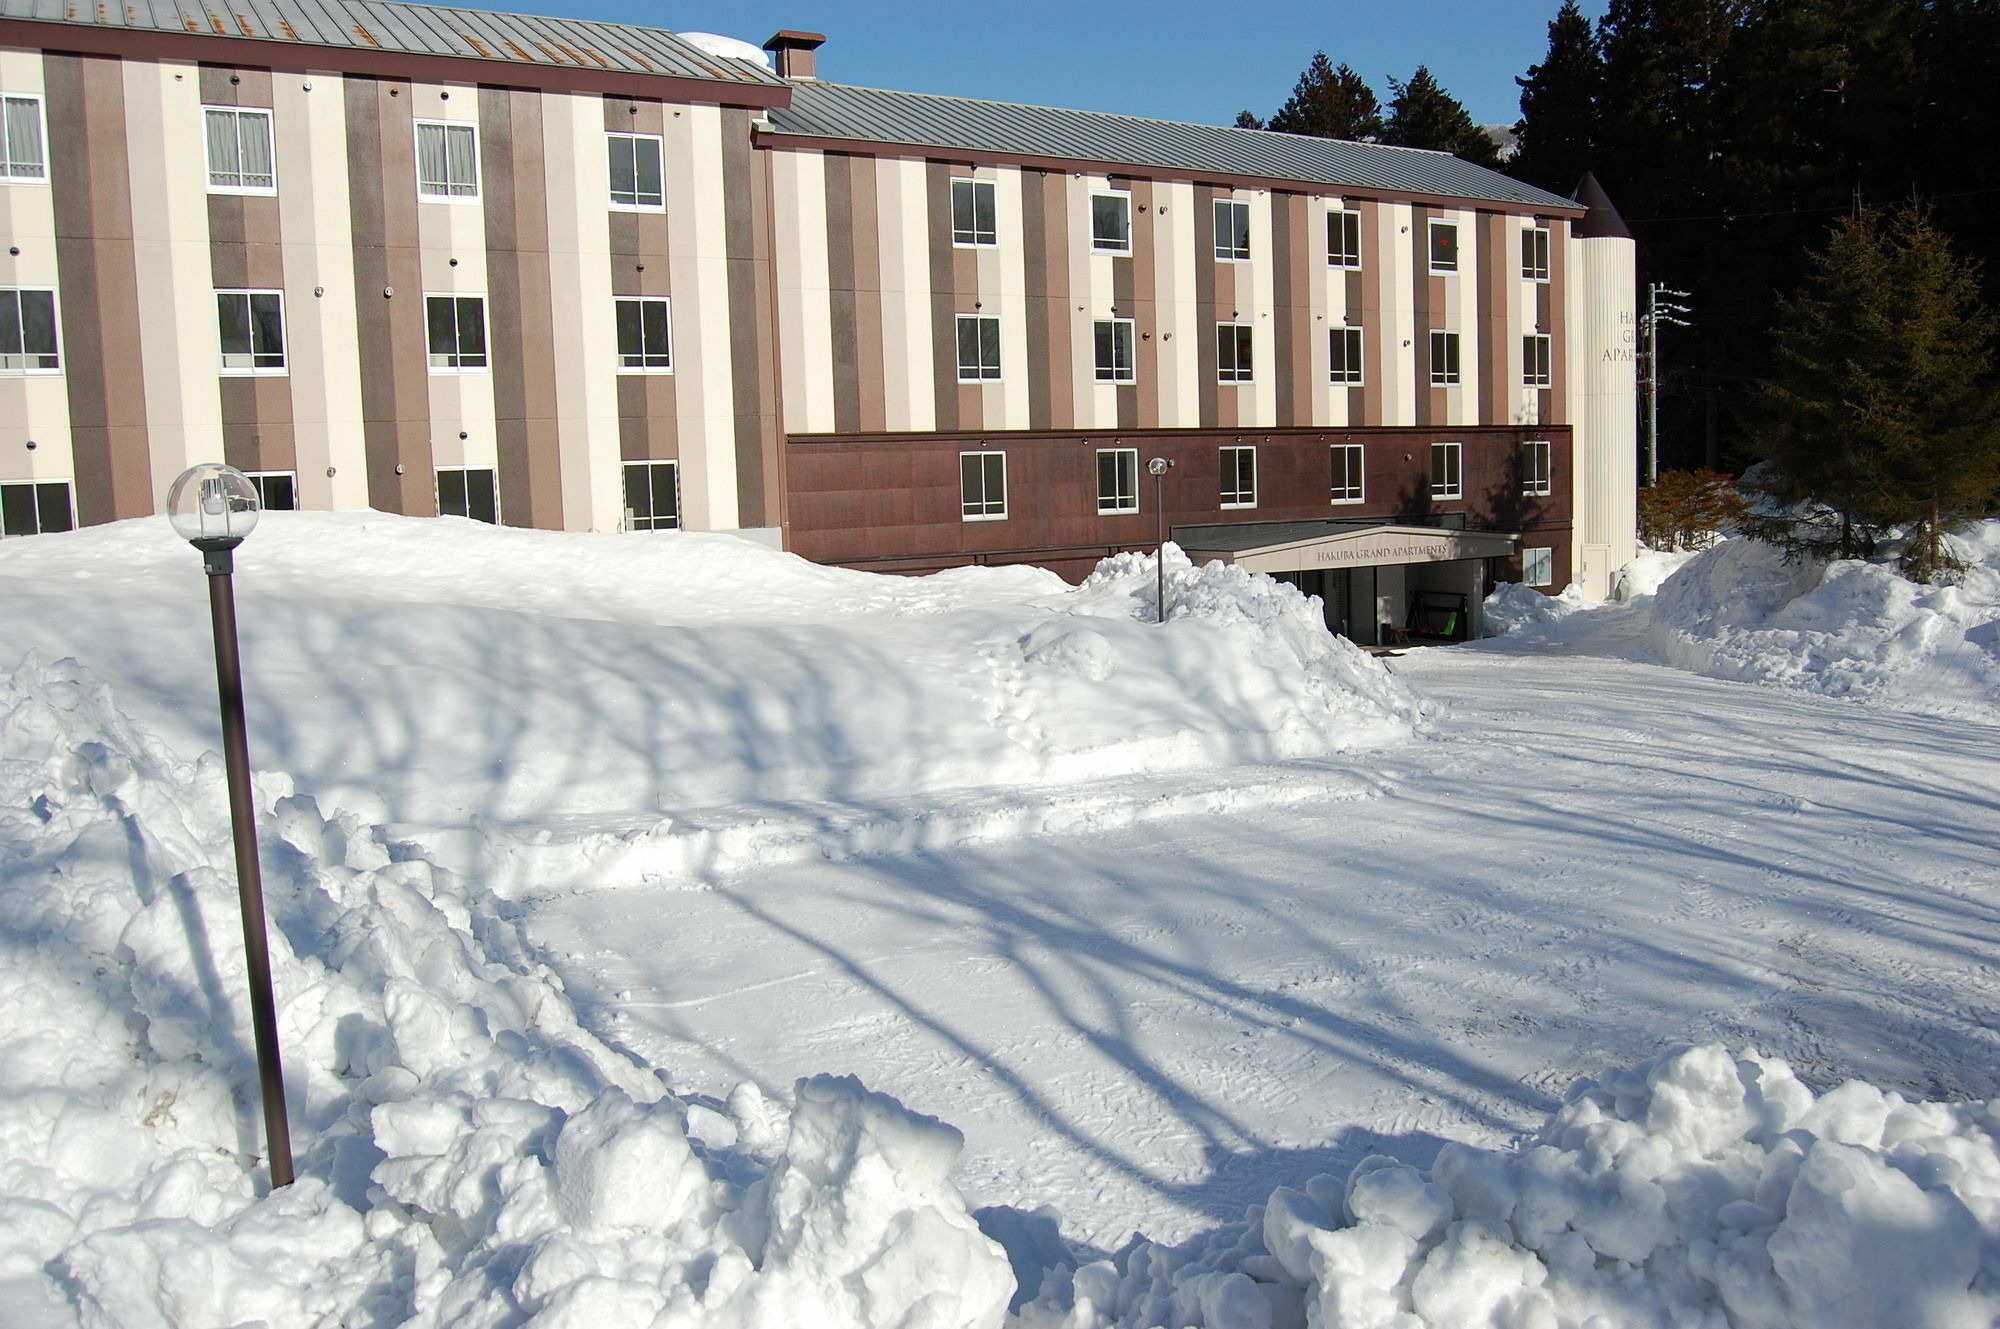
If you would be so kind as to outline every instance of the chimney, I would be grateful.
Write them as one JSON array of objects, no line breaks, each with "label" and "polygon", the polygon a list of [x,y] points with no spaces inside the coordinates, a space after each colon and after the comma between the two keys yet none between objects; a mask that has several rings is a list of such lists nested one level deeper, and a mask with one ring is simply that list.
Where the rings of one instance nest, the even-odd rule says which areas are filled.
[{"label": "chimney", "polygon": [[784,79],[811,80],[816,78],[816,49],[826,41],[825,34],[787,29],[779,31],[763,44],[763,49],[774,54],[777,74]]}]

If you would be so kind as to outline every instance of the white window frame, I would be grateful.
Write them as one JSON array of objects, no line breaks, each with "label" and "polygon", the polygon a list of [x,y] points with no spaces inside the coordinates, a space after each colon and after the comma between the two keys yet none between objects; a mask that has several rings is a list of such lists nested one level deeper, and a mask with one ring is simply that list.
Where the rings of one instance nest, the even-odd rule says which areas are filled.
[{"label": "white window frame", "polygon": [[1522,549],[1522,568],[1523,584],[1532,587],[1547,587],[1553,585],[1553,547],[1535,547]]},{"label": "white window frame", "polygon": [[[1092,189],[1089,193],[1090,240],[1092,253],[1129,256],[1132,252],[1132,239],[1133,233],[1131,195],[1126,191]],[[1109,242],[1098,234],[1096,204],[1099,199],[1116,200],[1121,206],[1123,218],[1122,237]]]},{"label": "white window frame", "polygon": [[[1250,201],[1226,197],[1213,198],[1214,248],[1216,261],[1231,262],[1251,262]],[[1224,248],[1222,218],[1224,209],[1231,209],[1232,217],[1241,216],[1240,241],[1234,236],[1228,249]],[[1233,219],[1230,224],[1231,231],[1237,231],[1237,223]]]},{"label": "white window frame", "polygon": [[[1357,210],[1341,207],[1330,207],[1328,211],[1328,230],[1327,259],[1329,267],[1341,270],[1361,270],[1362,263],[1361,213]],[[1352,219],[1352,227],[1354,234],[1354,248],[1351,253],[1337,252],[1334,245],[1334,234],[1336,227],[1346,230],[1348,219]]]},{"label": "white window frame", "polygon": [[[489,302],[485,292],[452,292],[426,291],[424,295],[424,325],[426,337],[427,364],[431,375],[483,375],[491,372],[492,352]],[[479,301],[484,363],[478,366],[450,365],[442,366],[432,363],[437,353],[430,348],[430,327],[429,306],[431,301],[439,299],[455,301],[474,300]],[[457,306],[454,302],[454,347],[456,347],[459,328]],[[455,349],[452,358],[462,358],[462,354]]]},{"label": "white window frame", "polygon": [[[661,213],[665,211],[665,160],[663,136],[625,131],[606,131],[607,164],[613,141],[624,140],[633,145],[634,173],[634,200],[630,202],[619,201],[615,193],[615,187],[608,184],[608,208],[613,211]],[[641,141],[651,143],[659,154],[660,170],[660,196],[657,202],[640,201],[641,195],[638,185],[637,144]],[[475,153],[477,143],[475,135]]]},{"label": "white window frame", "polygon": [[464,465],[434,466],[434,495],[438,516],[457,515],[469,520],[479,521],[483,519],[470,515],[469,490],[466,514],[446,514],[443,509],[440,479],[446,473],[468,474],[475,472],[487,472],[493,476],[493,496],[494,518],[491,524],[497,526],[502,525],[501,492],[498,482],[497,465]]},{"label": "white window frame", "polygon": [[1435,387],[1449,387],[1462,385],[1462,363],[1460,357],[1458,333],[1447,330],[1432,329],[1430,333],[1430,356],[1429,385]]},{"label": "white window frame", "polygon": [[1545,225],[1536,224],[1522,229],[1522,247],[1521,278],[1543,284],[1549,282],[1552,257],[1552,241],[1551,228]]},{"label": "white window frame", "polygon": [[[47,186],[50,179],[49,152],[50,147],[44,96],[38,93],[17,93],[0,91],[0,185],[15,184]],[[35,104],[41,153],[38,173],[31,175],[17,173],[15,164],[9,156],[5,133],[5,103],[30,102]]]},{"label": "white window frame", "polygon": [[[1224,445],[1219,448],[1220,478],[1219,505],[1222,510],[1255,509],[1258,505],[1259,477],[1256,446],[1252,445]],[[1232,462],[1240,462],[1240,458],[1231,454],[1249,454],[1250,485],[1246,499],[1240,486],[1241,474],[1240,464],[1232,466]]]},{"label": "white window frame", "polygon": [[[1329,329],[1329,382],[1335,385],[1350,387],[1364,385],[1365,379],[1362,364],[1364,340],[1361,328],[1350,326],[1336,326]],[[1344,368],[1335,368],[1333,350],[1336,339],[1345,344],[1353,352]]]},{"label": "white window frame", "polygon": [[1550,442],[1543,440],[1529,440],[1521,443],[1523,460],[1522,472],[1523,478],[1522,497],[1549,497],[1552,492],[1552,451]]},{"label": "white window frame", "polygon": [[50,479],[27,480],[0,482],[0,489],[26,488],[30,490],[35,512],[36,528],[32,531],[9,531],[4,524],[4,506],[0,506],[0,538],[26,537],[40,534],[59,533],[44,528],[41,523],[41,498],[43,489],[60,486],[64,489],[67,506],[67,525],[61,530],[72,531],[77,529],[74,483],[66,479]]},{"label": "white window frame", "polygon": [[[1458,225],[1455,221],[1432,218],[1427,221],[1427,248],[1428,270],[1432,275],[1455,275],[1460,271]],[[1437,258],[1436,235],[1441,228],[1451,233],[1450,255],[1448,263],[1441,266]]]},{"label": "white window frame", "polygon": [[[1233,322],[1217,322],[1216,330],[1217,382],[1229,384],[1247,384],[1255,382],[1254,324]],[[1251,353],[1248,367],[1241,365],[1240,346],[1247,339]],[[1229,334],[1231,364],[1225,365],[1223,351],[1225,333]]]},{"label": "white window frame", "polygon": [[[617,373],[621,375],[671,375],[674,371],[674,341],[671,298],[662,296],[615,296],[614,301],[614,322],[613,329],[614,351],[618,363]],[[665,365],[650,365],[643,362],[652,354],[644,343],[644,306],[648,304],[658,304],[664,307],[666,336]],[[641,345],[639,355],[640,365],[627,364],[628,354],[619,343],[620,331],[618,316],[620,307],[627,304],[638,305],[641,311]]]},{"label": "white window frame", "polygon": [[[1007,453],[999,450],[969,450],[960,452],[961,504],[962,520],[968,522],[1006,520],[1008,515],[1007,470]],[[994,501],[986,490],[986,459],[995,457],[1000,461],[1000,491],[997,511],[990,511]],[[980,458],[981,478],[979,497],[975,500],[967,494],[965,484],[965,463],[968,458]],[[982,510],[977,512],[971,510],[976,506]]]},{"label": "white window frame", "polygon": [[[621,471],[622,526],[628,532],[670,530],[681,529],[682,516],[678,460],[643,460],[623,461]],[[648,498],[656,502],[652,516],[638,519],[629,501],[632,472],[643,469],[647,474]],[[661,467],[672,468],[672,517],[663,524],[656,507],[657,491],[656,473]]]},{"label": "white window frame", "polygon": [[[955,316],[954,333],[955,350],[958,354],[958,382],[965,384],[981,384],[1001,381],[1004,363],[1003,349],[1004,331],[1000,326],[1001,321],[999,315],[971,314],[960,313]],[[975,336],[975,360],[972,374],[968,377],[966,361],[963,356],[963,330],[968,322],[978,325],[980,330]],[[983,328],[989,322],[995,328],[994,345],[996,360],[989,370],[984,358],[985,340]]]},{"label": "white window frame", "polygon": [[1523,335],[1523,387],[1545,388],[1552,386],[1553,376],[1552,335],[1544,333],[1528,333]]},{"label": "white window frame", "polygon": [[[417,193],[420,202],[478,205],[482,200],[483,185],[478,124],[472,121],[420,119],[413,122],[414,167],[417,173]],[[439,128],[446,131],[446,151],[445,156],[447,176],[443,193],[428,189],[422,173],[422,136],[425,128]],[[471,130],[472,138],[472,158],[474,175],[469,193],[453,193],[459,182],[449,180],[450,153],[449,148],[450,130]]]},{"label": "white window frame", "polygon": [[[1330,446],[1330,503],[1334,505],[1358,504],[1366,501],[1365,445],[1357,443],[1339,443]],[[1352,482],[1345,485],[1332,484],[1331,457],[1344,454],[1343,472]]]},{"label": "white window frame", "polygon": [[[218,300],[218,373],[226,377],[281,377],[289,374],[289,336],[283,291],[266,288],[216,288],[214,293]],[[246,323],[252,338],[250,354],[253,362],[257,353],[255,341],[255,320],[250,305],[251,297],[272,296],[277,298],[280,344],[278,353],[281,363],[275,366],[231,366],[227,359],[229,352],[222,347],[219,302],[224,296],[241,297],[245,300]]]},{"label": "white window frame", "polygon": [[[1094,320],[1092,330],[1093,361],[1096,381],[1100,383],[1127,385],[1136,383],[1136,325],[1134,319],[1124,318]],[[1112,331],[1112,365],[1106,366],[1098,356],[1099,349],[1098,332],[1108,326]],[[1127,359],[1121,373],[1117,355],[1119,335],[1122,328]]]},{"label": "white window frame", "polygon": [[[1129,515],[1139,513],[1138,480],[1138,450],[1134,448],[1097,449],[1097,511],[1099,515]],[[1105,460],[1108,456],[1113,459],[1112,492],[1107,495],[1105,483]]]},{"label": "white window frame", "polygon": [[[298,503],[299,497],[297,471],[251,471],[245,473],[247,478],[252,480],[258,491],[260,511],[299,511]],[[274,508],[267,499],[265,485],[261,482],[274,479],[284,479],[290,482],[293,502],[290,508]]]},{"label": "white window frame", "polygon": [[[0,377],[58,377],[64,374],[64,341],[61,302],[58,291],[54,287],[40,286],[0,287],[0,295],[11,295],[16,299],[16,323],[24,327],[19,314],[19,294],[30,291],[47,293],[51,297],[52,320],[55,339],[54,355],[57,363],[54,367],[8,366],[3,362],[13,356],[0,356]],[[24,335],[20,359],[24,362],[30,358]]]},{"label": "white window frame", "polygon": [[[259,196],[275,195],[277,191],[277,173],[275,130],[272,108],[203,104],[202,109],[202,135],[207,173],[207,192],[213,194]],[[238,150],[238,177],[240,181],[242,126],[245,118],[261,120],[271,163],[271,181],[270,185],[218,184],[215,179],[216,165],[209,154],[208,117],[214,114],[230,115],[235,122]]]},{"label": "white window frame", "polygon": [[[1430,495],[1432,499],[1463,499],[1463,448],[1461,443],[1453,441],[1444,441],[1431,444]],[[1438,478],[1438,464],[1440,457],[1449,458],[1446,465],[1447,479]]]},{"label": "white window frame", "polygon": [[[997,247],[998,220],[997,191],[994,181],[976,177],[951,177],[949,203],[953,248],[984,249]],[[972,226],[969,239],[961,238],[966,233],[959,230],[957,223],[956,196],[961,185],[966,186],[972,203]],[[990,238],[981,238],[978,222],[978,202],[982,188],[992,207],[993,229]]]}]

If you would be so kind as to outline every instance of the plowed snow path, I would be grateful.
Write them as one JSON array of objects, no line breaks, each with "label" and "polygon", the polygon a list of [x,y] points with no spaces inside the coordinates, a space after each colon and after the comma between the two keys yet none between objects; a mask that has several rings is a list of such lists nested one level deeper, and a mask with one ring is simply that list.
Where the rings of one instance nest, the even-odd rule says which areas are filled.
[{"label": "plowed snow path", "polygon": [[600,1031],[667,1068],[678,1085],[720,1095],[746,1077],[781,1095],[800,1074],[841,1069],[962,1127],[969,1140],[960,1180],[976,1204],[1056,1204],[1073,1236],[1114,1245],[1135,1222],[1165,1238],[1233,1217],[1269,1191],[1378,1149],[1425,1162],[1444,1138],[1491,1143],[1539,1120],[1579,1068],[1619,1066],[1677,1042],[1719,1038],[1783,1055],[1821,1088],[1853,1074],[1934,1099],[2000,1095],[2000,731],[1705,679],[1646,662],[1618,614],[1591,641],[1556,655],[1501,644],[1407,655],[1395,667],[1444,708],[1436,740],[1298,772],[1339,793],[1279,808],[1177,818],[1095,834],[1006,839],[958,849],[775,867],[679,890],[646,887],[530,901],[530,928]]}]

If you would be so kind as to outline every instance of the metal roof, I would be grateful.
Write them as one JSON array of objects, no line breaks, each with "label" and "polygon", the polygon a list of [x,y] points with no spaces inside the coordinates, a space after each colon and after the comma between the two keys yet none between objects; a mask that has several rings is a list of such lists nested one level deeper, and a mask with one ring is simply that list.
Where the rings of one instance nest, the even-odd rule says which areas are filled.
[{"label": "metal roof", "polygon": [[1112,114],[796,80],[790,105],[768,112],[773,131],[791,135],[982,152],[1164,170],[1199,175],[1242,176],[1403,195],[1427,195],[1506,203],[1558,211],[1576,211],[1579,204],[1442,152]]},{"label": "metal roof", "polygon": [[555,69],[572,68],[655,75],[783,88],[784,82],[758,62],[710,55],[665,30],[632,25],[516,14],[387,0],[0,0],[0,18],[139,32],[184,33],[212,37],[501,62]]}]

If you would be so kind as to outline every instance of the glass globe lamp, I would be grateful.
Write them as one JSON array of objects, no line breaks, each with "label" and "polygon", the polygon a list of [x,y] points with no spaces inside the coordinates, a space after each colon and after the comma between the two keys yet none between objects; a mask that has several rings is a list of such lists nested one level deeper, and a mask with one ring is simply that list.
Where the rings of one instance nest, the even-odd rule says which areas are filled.
[{"label": "glass globe lamp", "polygon": [[186,470],[172,483],[167,496],[167,514],[174,531],[205,554],[221,554],[232,549],[253,531],[258,521],[261,508],[257,487],[244,473],[221,463],[201,463]]}]

